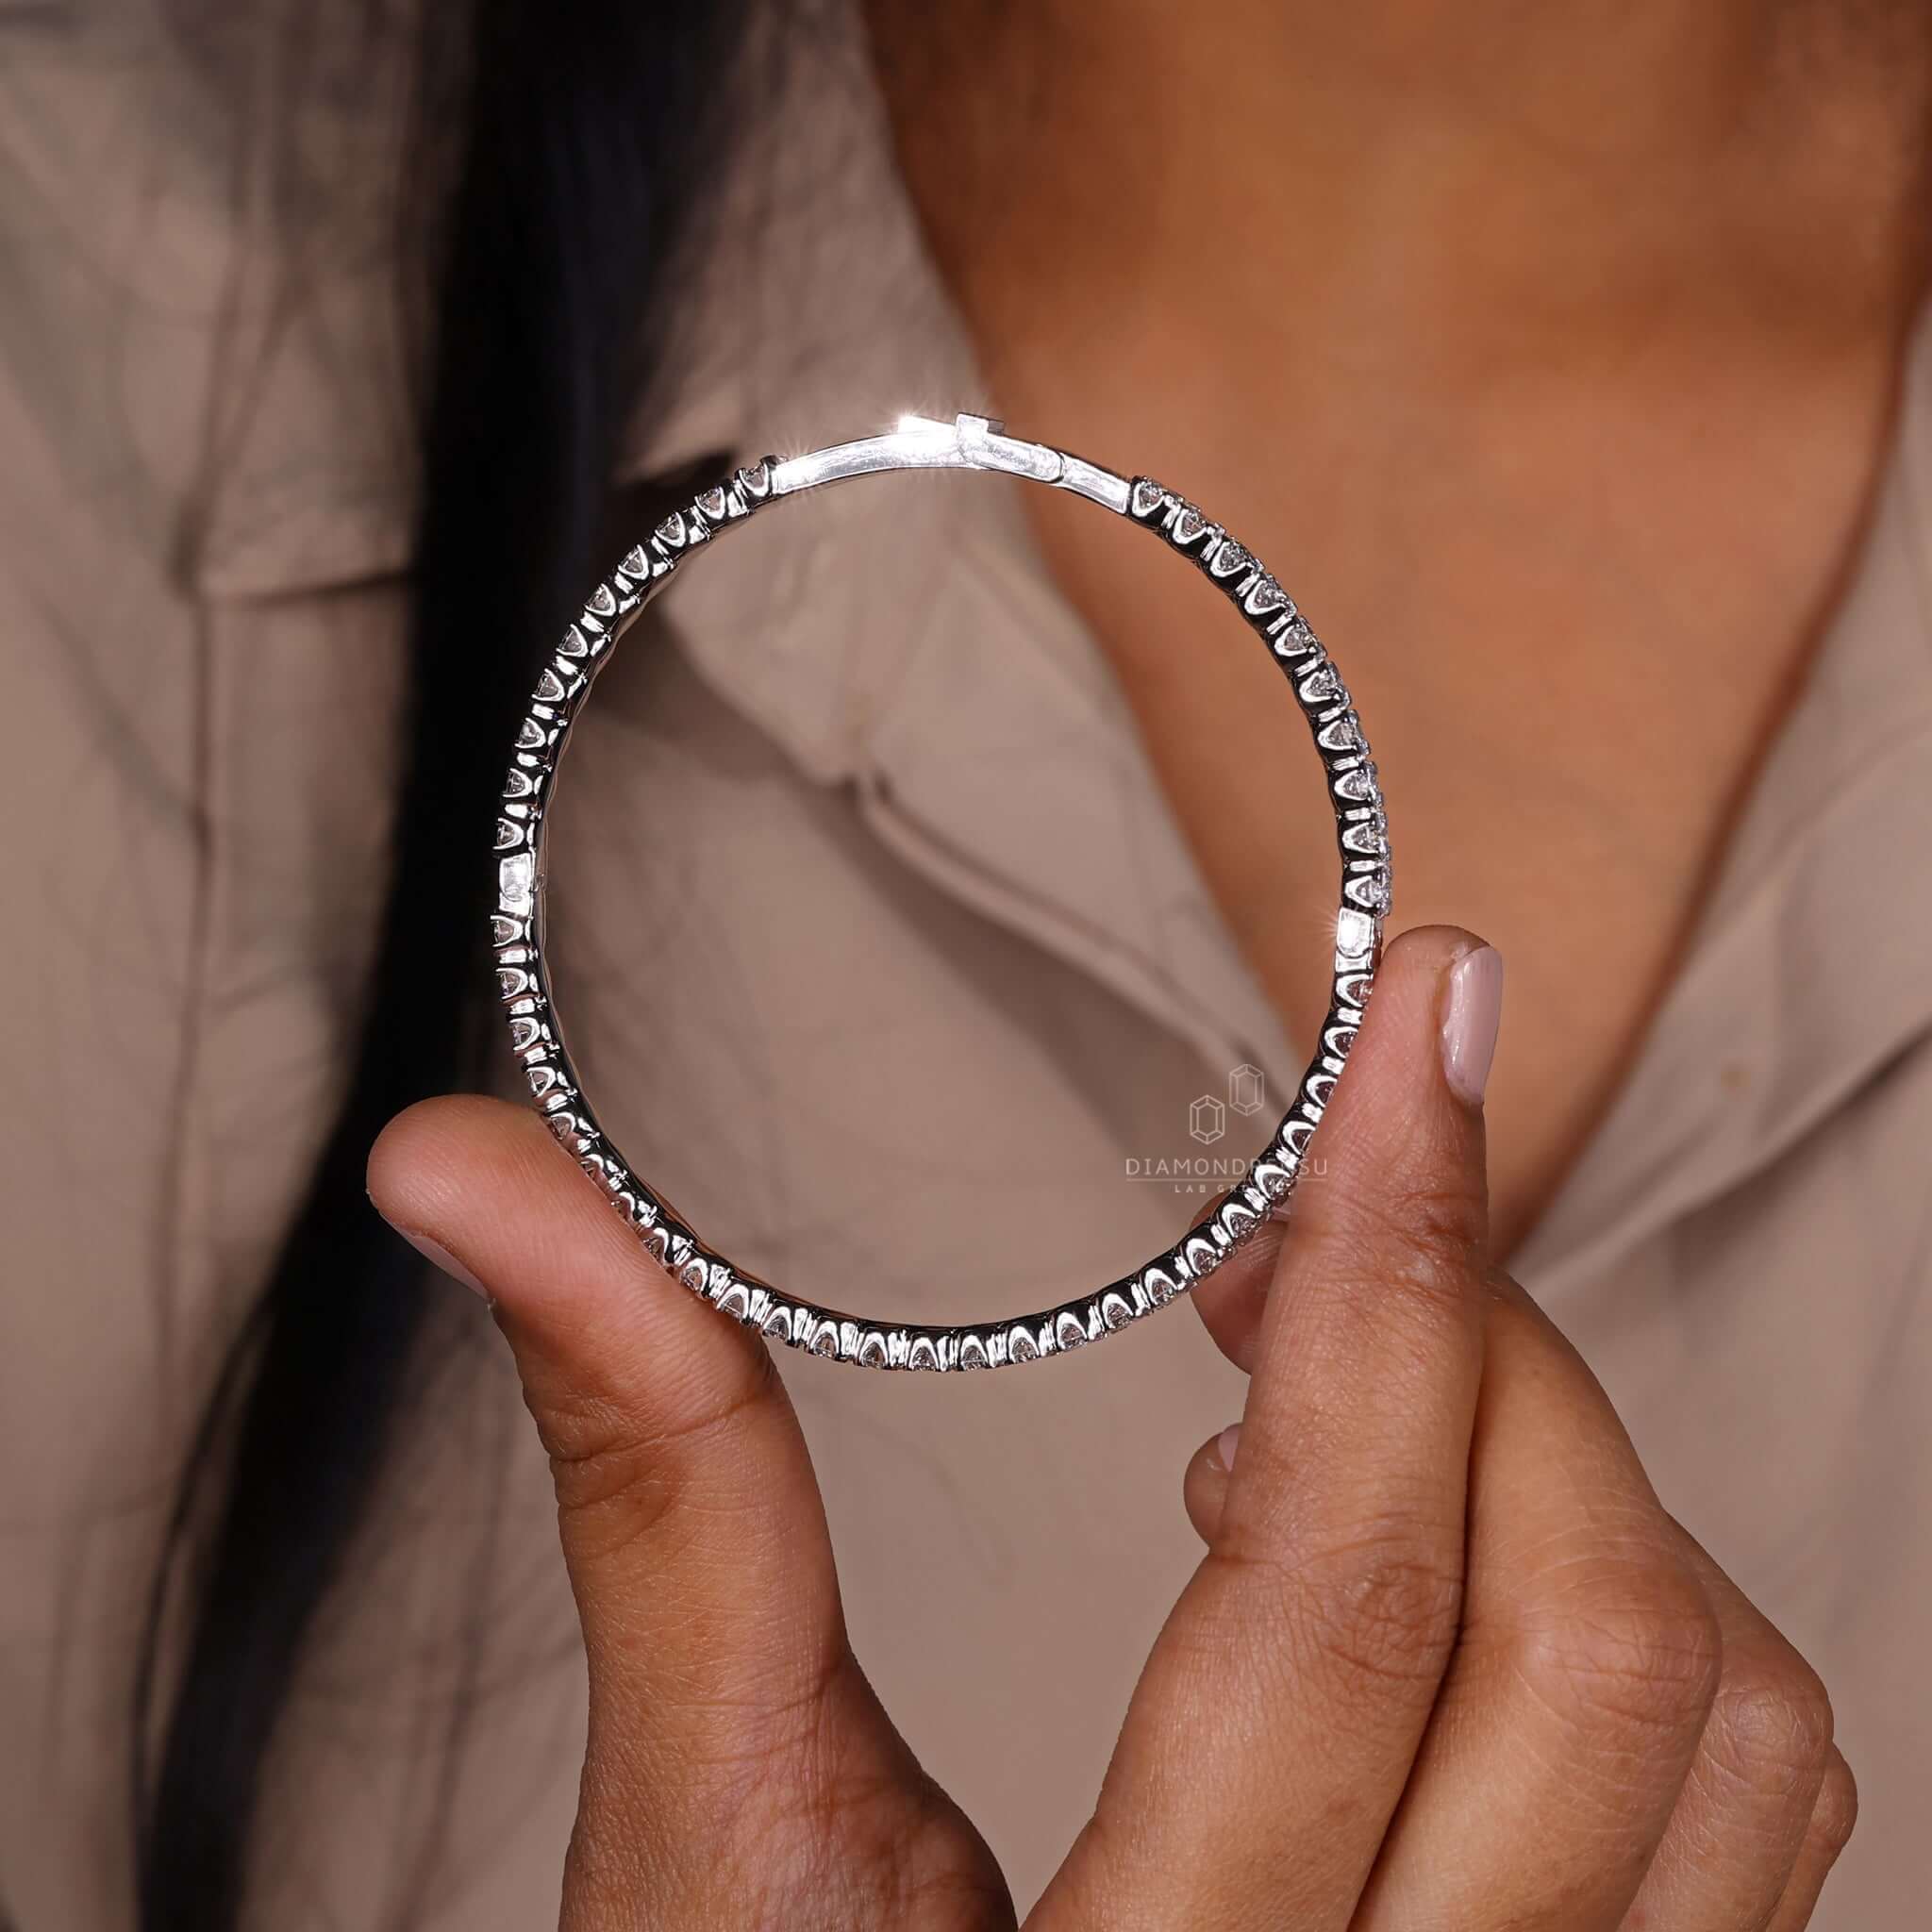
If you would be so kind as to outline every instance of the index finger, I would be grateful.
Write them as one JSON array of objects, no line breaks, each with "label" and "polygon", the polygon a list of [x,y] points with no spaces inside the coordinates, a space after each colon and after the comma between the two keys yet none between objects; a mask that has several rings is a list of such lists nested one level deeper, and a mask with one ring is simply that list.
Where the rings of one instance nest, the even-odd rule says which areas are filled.
[{"label": "index finger", "polygon": [[1443,1027],[1492,1024],[1501,962],[1470,933],[1438,926],[1410,932],[1390,947],[1365,1023],[1314,1142],[1325,1170],[1295,1195],[1268,1304],[1234,1472],[1211,1549],[1163,1630],[1131,1708],[1091,1828],[1048,1896],[1056,1924],[1346,1926],[1403,1789],[1456,1640],[1461,1593],[1466,1476],[1481,1368],[1487,1201],[1480,1108],[1451,1085]]}]

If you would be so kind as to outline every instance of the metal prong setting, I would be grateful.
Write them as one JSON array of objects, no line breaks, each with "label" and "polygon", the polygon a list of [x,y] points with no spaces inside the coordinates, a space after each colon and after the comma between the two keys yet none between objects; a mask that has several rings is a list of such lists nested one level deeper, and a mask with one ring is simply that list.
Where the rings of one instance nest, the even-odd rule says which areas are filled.
[{"label": "metal prong setting", "polygon": [[[544,1120],[676,1283],[773,1341],[860,1367],[951,1372],[1033,1362],[1100,1340],[1161,1307],[1211,1273],[1291,1196],[1312,1139],[1361,1023],[1379,961],[1392,879],[1384,800],[1366,736],[1341,674],[1291,599],[1253,553],[1188,501],[1144,475],[1127,479],[1063,451],[1008,437],[997,421],[963,413],[949,423],[909,414],[887,434],[743,467],[671,514],[595,588],[544,665],[515,739],[495,826],[499,893],[491,924],[497,982],[514,1056]],[[820,486],[888,471],[958,468],[1008,474],[1074,492],[1156,532],[1233,602],[1289,679],[1324,765],[1342,864],[1328,1015],[1293,1102],[1241,1187],[1147,1264],[1085,1296],[1030,1315],[953,1326],[879,1324],[791,1297],[736,1268],[683,1224],[628,1166],[585,1099],[556,1013],[542,947],[543,836],[549,790],[575,717],[623,631],[693,554],[769,504]]]}]

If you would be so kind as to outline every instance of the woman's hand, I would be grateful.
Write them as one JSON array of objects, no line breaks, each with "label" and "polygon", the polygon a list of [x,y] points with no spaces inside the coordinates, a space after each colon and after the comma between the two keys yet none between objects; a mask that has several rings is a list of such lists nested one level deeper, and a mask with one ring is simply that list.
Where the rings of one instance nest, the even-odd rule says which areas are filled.
[{"label": "woman's hand", "polygon": [[[1315,1144],[1325,1169],[1195,1300],[1218,1343],[1253,1376],[1242,1424],[1196,1454],[1185,1499],[1208,1551],[1150,1655],[1091,1821],[1027,1923],[1042,1932],[1245,1927],[1791,1932],[1807,1924],[1856,1806],[1817,1676],[1659,1505],[1602,1390],[1525,1295],[1489,1262],[1479,1077],[1488,1057],[1474,939],[1441,926],[1410,932],[1389,948],[1369,1015]],[[386,1217],[491,1295],[556,1473],[561,1532],[589,1654],[591,1727],[561,1917],[568,1932],[624,1929],[1010,1926],[1005,1883],[969,1821],[924,1777],[873,1695],[846,1641],[820,1497],[795,1420],[762,1344],[670,1284],[529,1112],[498,1103],[456,1099],[415,1107],[390,1126],[371,1156],[370,1189]]]}]

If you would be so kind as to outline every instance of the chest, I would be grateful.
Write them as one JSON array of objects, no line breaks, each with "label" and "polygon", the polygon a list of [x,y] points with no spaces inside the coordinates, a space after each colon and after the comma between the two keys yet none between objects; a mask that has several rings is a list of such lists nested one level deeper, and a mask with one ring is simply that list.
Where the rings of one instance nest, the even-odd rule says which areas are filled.
[{"label": "chest", "polygon": [[[1438,921],[1470,927],[1502,950],[1508,970],[1506,1019],[1489,1095],[1493,1207],[1499,1250],[1506,1255],[1533,1225],[1614,1096],[1724,860],[1727,836],[1802,679],[1861,499],[1849,465],[1834,494],[1787,529],[1780,511],[1746,544],[1728,525],[1674,532],[1651,510],[1641,540],[1612,532],[1595,548],[1574,541],[1575,508],[1461,514],[1393,479],[1374,519],[1301,492],[1234,526],[1277,565],[1332,650],[1359,708],[1389,797],[1396,890],[1391,931]],[[1049,556],[1116,665],[1158,774],[1224,913],[1294,1041],[1313,1039],[1325,1003],[1325,924],[1336,901],[1333,833],[1298,711],[1242,626],[1166,558],[1114,545],[1101,566],[1091,528],[1047,513],[1040,524]]]}]

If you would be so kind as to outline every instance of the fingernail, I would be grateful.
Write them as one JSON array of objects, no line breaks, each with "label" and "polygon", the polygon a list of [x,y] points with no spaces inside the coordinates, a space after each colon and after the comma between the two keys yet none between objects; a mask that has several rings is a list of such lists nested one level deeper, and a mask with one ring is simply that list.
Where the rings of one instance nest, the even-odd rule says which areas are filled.
[{"label": "fingernail", "polygon": [[427,1236],[398,1227],[397,1231],[413,1247],[443,1273],[485,1300],[490,1301],[489,1291],[479,1280],[447,1250]]},{"label": "fingernail", "polygon": [[1215,1454],[1224,1472],[1232,1472],[1241,1434],[1241,1424],[1237,1424],[1224,1428],[1216,1439]]},{"label": "fingernail", "polygon": [[1450,970],[1441,1023],[1441,1047],[1444,1075],[1451,1089],[1470,1106],[1479,1106],[1483,1099],[1499,1029],[1504,973],[1502,958],[1494,948],[1483,943],[1458,958]]}]

